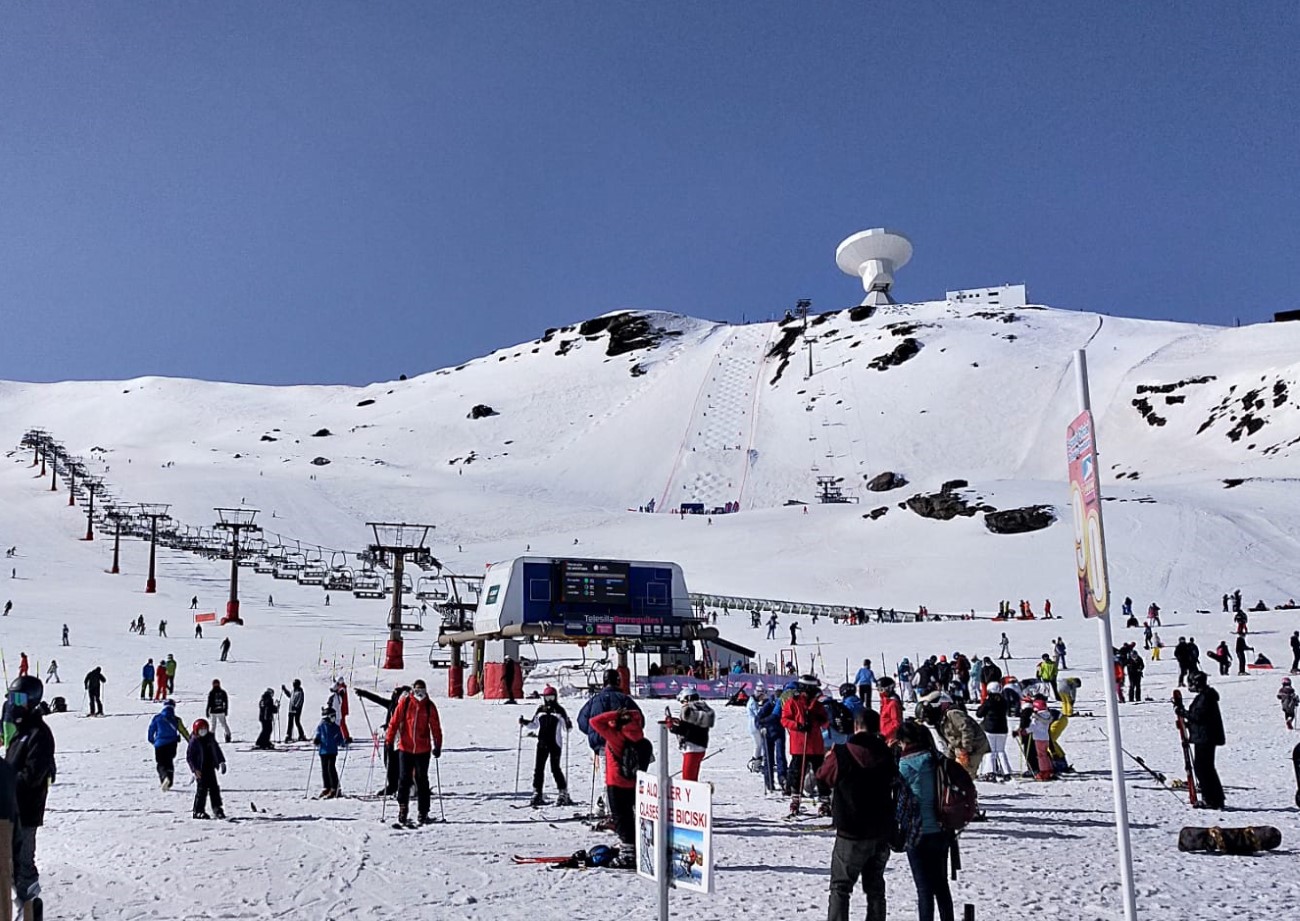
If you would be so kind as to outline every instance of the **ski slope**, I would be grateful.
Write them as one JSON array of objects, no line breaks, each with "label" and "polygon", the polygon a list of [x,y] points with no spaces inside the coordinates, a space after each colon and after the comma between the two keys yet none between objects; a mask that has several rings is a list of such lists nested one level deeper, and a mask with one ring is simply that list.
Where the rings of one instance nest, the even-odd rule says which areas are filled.
[{"label": "ski slope", "polygon": [[[1189,634],[1206,650],[1231,633],[1218,596],[1240,586],[1248,604],[1297,597],[1300,326],[1213,329],[1041,309],[1018,311],[1012,322],[939,303],[901,306],[855,322],[844,313],[815,318],[812,379],[798,348],[777,382],[779,325],[733,328],[662,314],[647,315],[665,334],[655,346],[609,356],[607,335],[561,331],[431,375],[364,387],[264,387],[153,378],[44,385],[0,383],[0,446],[15,447],[26,428],[38,425],[89,459],[124,500],[170,502],[181,521],[210,526],[214,507],[248,501],[269,533],[328,548],[361,549],[367,520],[401,518],[436,522],[435,554],[460,572],[525,551],[584,555],[679,560],[695,590],[910,609],[991,611],[1001,598],[1053,599],[1060,620],[1000,625],[984,621],[866,626],[803,625],[799,664],[837,683],[862,657],[893,663],[903,655],[995,653],[1003,629],[1024,672],[1061,635],[1082,685],[1080,708],[1101,712],[1096,632],[1073,613],[1072,539],[1064,522],[1032,534],[991,535],[978,516],[935,522],[897,505],[956,477],[997,508],[1064,502],[1064,428],[1075,411],[1068,352],[1088,343],[1104,468],[1112,581],[1118,594],[1162,604],[1167,645]],[[0,459],[0,544],[19,547],[1,594],[15,603],[0,632],[9,677],[22,650],[40,675],[55,656],[65,683],[49,688],[79,710],[82,675],[99,664],[108,676],[105,719],[51,716],[61,764],[38,854],[51,918],[649,918],[655,897],[647,883],[610,871],[556,871],[510,865],[510,853],[565,853],[609,840],[551,808],[539,822],[514,794],[520,707],[442,699],[444,675],[426,667],[430,635],[408,637],[406,672],[378,672],[385,606],[283,582],[246,572],[242,579],[245,628],[231,628],[231,661],[219,663],[220,627],[193,639],[187,602],[220,610],[228,566],[160,550],[158,595],[143,594],[146,547],[125,541],[121,575],[108,574],[111,541],[84,542],[85,512],[37,477],[28,451]],[[1177,828],[1209,819],[1135,769],[1128,776],[1142,918],[1256,917],[1300,906],[1289,754],[1298,737],[1282,727],[1275,674],[1218,679],[1229,740],[1219,759],[1230,807],[1222,822],[1280,826],[1284,850],[1258,858],[1204,858],[1176,852]],[[1078,718],[1062,739],[1079,775],[1054,784],[981,785],[991,820],[963,835],[964,870],[954,892],[986,917],[1067,910],[1073,919],[1118,919],[1105,743],[1099,719]],[[310,752],[250,752],[259,693],[301,677],[308,692],[304,721],[310,730],[336,673],[385,692],[397,681],[426,676],[439,700],[448,742],[439,767],[449,826],[399,833],[381,822],[378,802],[313,800],[320,778]],[[674,896],[674,912],[710,920],[752,915],[823,918],[831,839],[781,822],[784,802],[762,797],[740,711],[723,709],[703,776],[716,784],[718,893]],[[235,736],[223,782],[232,825],[190,820],[191,787],[159,792],[144,731],[156,707],[137,698],[139,666],[171,653],[179,660],[179,715],[193,721],[214,676],[230,691]],[[712,519],[630,513],[666,484],[720,482],[730,455],[675,473],[705,379],[720,374],[719,419],[733,420],[751,381],[743,512]],[[1177,668],[1168,660],[1147,665],[1145,703],[1123,707],[1125,746],[1174,778],[1182,768],[1168,700]],[[845,505],[784,506],[813,496],[814,464],[852,482],[888,469],[908,476],[908,487]],[[1253,643],[1284,668],[1300,611],[1252,614]],[[887,872],[891,918],[915,918],[907,860],[895,855]],[[378,785],[368,744],[358,744],[343,763],[342,788],[353,795]],[[740,616],[722,617],[721,632],[774,660],[785,642],[768,642]],[[548,674],[581,684],[573,648],[539,648]],[[590,765],[578,740],[568,759],[574,798],[588,800]],[[909,335],[922,342],[916,357],[880,372],[868,365]],[[1146,395],[1165,424],[1151,424],[1132,403]],[[366,713],[355,707],[348,724],[363,739]],[[125,630],[142,613],[150,635]],[[482,403],[498,415],[467,418]],[[57,645],[66,621],[72,646]]]}]

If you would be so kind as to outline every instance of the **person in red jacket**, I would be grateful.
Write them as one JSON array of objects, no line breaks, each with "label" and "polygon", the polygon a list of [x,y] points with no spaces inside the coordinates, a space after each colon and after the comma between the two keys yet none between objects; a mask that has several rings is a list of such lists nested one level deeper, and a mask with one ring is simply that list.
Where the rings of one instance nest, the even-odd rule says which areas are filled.
[{"label": "person in red jacket", "polygon": [[880,733],[891,746],[896,740],[898,730],[902,723],[902,701],[895,692],[895,684],[892,678],[884,677],[878,680],[880,695],[880,722],[879,729]]},{"label": "person in red jacket", "polygon": [[[829,717],[820,699],[821,681],[813,675],[806,675],[798,680],[796,691],[782,706],[781,724],[789,733],[790,762],[796,768],[791,774],[792,797],[790,811],[791,816],[799,815],[804,778],[809,768],[816,774],[824,760],[825,746],[822,730],[829,722]],[[830,815],[829,788],[819,779],[817,787],[821,815]]]},{"label": "person in red jacket", "polygon": [[630,744],[639,744],[645,740],[643,716],[638,710],[620,709],[599,714],[590,719],[589,726],[604,739],[606,796],[615,824],[615,831],[622,843],[630,847],[635,843],[635,800],[636,778],[626,776],[620,766],[625,747]]},{"label": "person in red jacket", "polygon": [[411,691],[399,701],[388,724],[385,741],[397,751],[399,762],[399,781],[397,795],[399,805],[398,824],[410,824],[408,806],[413,780],[417,789],[418,819],[420,824],[429,824],[430,790],[428,772],[430,757],[440,758],[443,740],[438,710],[428,696],[426,684],[421,678],[413,682]]}]

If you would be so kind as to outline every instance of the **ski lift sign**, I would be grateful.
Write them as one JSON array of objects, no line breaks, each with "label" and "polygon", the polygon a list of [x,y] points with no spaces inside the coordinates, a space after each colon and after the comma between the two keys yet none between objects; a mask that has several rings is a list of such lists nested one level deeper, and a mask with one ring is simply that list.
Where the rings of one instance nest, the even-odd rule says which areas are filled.
[{"label": "ski lift sign", "polygon": [[1070,425],[1067,431],[1067,449],[1075,541],[1076,564],[1081,604],[1085,617],[1092,618],[1107,616],[1109,596],[1098,479],[1094,421],[1090,411],[1084,411]]},{"label": "ski lift sign", "polygon": [[[658,823],[658,777],[652,773],[638,772],[636,792],[637,834],[636,867],[638,875],[657,881],[664,870],[663,861],[668,860],[670,884],[678,888],[708,893],[713,892],[712,807],[712,792],[708,784],[674,778],[670,782],[670,812],[667,823]],[[662,828],[669,836],[666,849],[659,835]]]}]

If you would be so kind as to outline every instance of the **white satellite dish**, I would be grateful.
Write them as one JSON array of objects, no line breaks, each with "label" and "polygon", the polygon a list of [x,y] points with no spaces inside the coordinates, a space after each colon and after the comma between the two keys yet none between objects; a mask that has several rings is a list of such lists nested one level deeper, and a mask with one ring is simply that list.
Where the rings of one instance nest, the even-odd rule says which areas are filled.
[{"label": "white satellite dish", "polygon": [[883,228],[874,228],[851,235],[840,243],[836,251],[836,263],[844,273],[861,278],[866,295],[863,305],[886,305],[895,303],[891,295],[895,271],[910,261],[913,251],[912,243],[901,233]]}]

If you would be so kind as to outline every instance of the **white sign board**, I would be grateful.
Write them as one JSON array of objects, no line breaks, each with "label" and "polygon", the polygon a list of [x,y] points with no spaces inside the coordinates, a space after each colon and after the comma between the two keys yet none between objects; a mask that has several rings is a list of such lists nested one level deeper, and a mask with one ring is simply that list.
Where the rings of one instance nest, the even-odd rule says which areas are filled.
[{"label": "white sign board", "polygon": [[[708,784],[672,778],[670,796],[671,811],[668,820],[670,881],[675,887],[709,893],[713,891],[712,810],[712,791]],[[658,808],[658,777],[654,774],[639,771],[637,778],[636,799],[637,827],[637,874],[652,880],[659,879],[665,850],[659,837]]]}]

